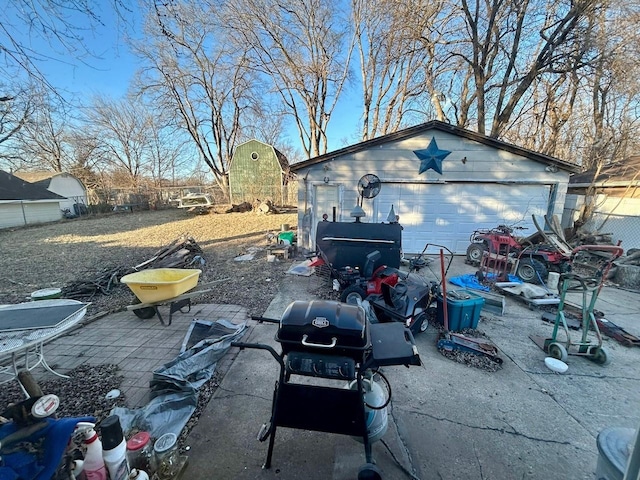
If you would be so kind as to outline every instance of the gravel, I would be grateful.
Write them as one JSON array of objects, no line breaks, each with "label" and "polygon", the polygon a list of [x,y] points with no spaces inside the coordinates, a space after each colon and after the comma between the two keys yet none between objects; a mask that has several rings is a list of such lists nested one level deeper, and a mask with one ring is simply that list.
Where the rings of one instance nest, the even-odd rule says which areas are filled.
[{"label": "gravel", "polygon": [[[41,381],[38,385],[44,393],[57,395],[60,400],[60,405],[56,413],[58,417],[94,416],[99,420],[106,418],[113,407],[118,406],[125,406],[125,396],[120,396],[111,400],[106,399],[107,393],[114,389],[119,389],[123,378],[118,373],[118,365],[104,364],[97,366],[81,365],[70,371],[68,379],[58,377],[54,379]],[[24,396],[17,383],[12,381],[4,385],[0,392],[0,404],[3,408],[12,403],[16,403],[24,400]]]}]

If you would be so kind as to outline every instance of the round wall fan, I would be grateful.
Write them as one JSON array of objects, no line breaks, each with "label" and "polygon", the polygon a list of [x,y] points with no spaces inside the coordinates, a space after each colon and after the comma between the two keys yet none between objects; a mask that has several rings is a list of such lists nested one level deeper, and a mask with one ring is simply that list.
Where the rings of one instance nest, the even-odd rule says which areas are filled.
[{"label": "round wall fan", "polygon": [[373,198],[379,194],[381,187],[381,182],[379,178],[374,174],[367,174],[362,176],[358,182],[357,187],[359,194],[361,198]]}]

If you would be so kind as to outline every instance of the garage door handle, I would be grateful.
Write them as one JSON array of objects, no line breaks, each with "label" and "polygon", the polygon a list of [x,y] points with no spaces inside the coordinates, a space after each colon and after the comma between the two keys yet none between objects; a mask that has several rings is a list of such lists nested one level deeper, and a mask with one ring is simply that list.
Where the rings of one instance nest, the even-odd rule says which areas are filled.
[{"label": "garage door handle", "polygon": [[307,341],[308,335],[304,334],[302,338],[302,345],[308,347],[325,348],[330,349],[328,348],[333,348],[336,346],[337,342],[337,337],[332,337],[332,342],[329,344],[321,344],[310,342]]}]

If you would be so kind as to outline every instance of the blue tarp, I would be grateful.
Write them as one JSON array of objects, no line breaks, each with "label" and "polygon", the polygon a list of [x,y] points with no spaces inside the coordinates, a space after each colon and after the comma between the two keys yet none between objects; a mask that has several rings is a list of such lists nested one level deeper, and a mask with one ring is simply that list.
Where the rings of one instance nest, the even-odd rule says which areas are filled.
[{"label": "blue tarp", "polygon": [[[475,274],[467,274],[456,277],[449,278],[449,282],[453,284],[461,287],[474,289],[484,291],[489,291],[490,287],[481,284]],[[508,274],[508,282],[523,283],[522,280],[515,276]],[[485,277],[490,281],[495,281],[496,274],[486,274]]]}]

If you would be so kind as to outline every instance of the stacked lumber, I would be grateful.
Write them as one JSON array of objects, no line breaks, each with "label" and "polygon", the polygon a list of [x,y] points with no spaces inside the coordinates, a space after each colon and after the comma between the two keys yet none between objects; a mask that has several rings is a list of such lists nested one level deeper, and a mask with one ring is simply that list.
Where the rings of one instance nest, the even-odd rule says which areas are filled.
[{"label": "stacked lumber", "polygon": [[192,266],[203,264],[202,251],[195,239],[189,236],[182,236],[156,252],[151,258],[144,262],[133,267],[135,271],[151,268],[187,268]]}]

